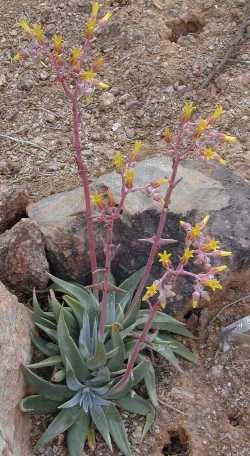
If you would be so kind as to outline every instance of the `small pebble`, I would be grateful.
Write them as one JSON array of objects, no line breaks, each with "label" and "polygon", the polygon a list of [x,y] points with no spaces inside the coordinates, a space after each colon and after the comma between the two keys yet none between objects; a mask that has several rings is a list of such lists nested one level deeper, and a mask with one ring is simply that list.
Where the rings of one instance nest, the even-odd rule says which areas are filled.
[{"label": "small pebble", "polygon": [[110,92],[105,92],[101,95],[100,100],[100,105],[101,109],[107,110],[111,108],[113,108],[112,107],[114,103],[115,99],[114,95]]}]

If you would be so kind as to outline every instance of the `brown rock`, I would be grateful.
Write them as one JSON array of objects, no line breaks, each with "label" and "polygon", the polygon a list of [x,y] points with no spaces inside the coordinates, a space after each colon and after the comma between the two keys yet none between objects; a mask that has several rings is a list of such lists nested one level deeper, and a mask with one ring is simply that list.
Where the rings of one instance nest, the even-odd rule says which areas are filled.
[{"label": "brown rock", "polygon": [[0,410],[0,454],[3,456],[32,456],[32,452],[29,444],[30,420],[19,411],[19,402],[25,394],[25,387],[20,368],[22,364],[26,364],[30,361],[31,355],[31,344],[29,334],[32,322],[31,314],[0,282],[0,312],[1,316],[0,323],[0,401],[1,405]]},{"label": "brown rock", "polygon": [[1,185],[0,188],[0,234],[2,233],[16,223],[21,217],[25,215],[26,208],[29,202],[30,198],[26,190],[22,188],[16,189],[9,187],[5,185]]},{"label": "brown rock", "polygon": [[0,280],[18,293],[31,294],[33,287],[40,289],[46,287],[48,280],[47,273],[49,268],[45,253],[45,246],[43,237],[37,223],[27,219],[23,219],[10,230],[0,236]]}]

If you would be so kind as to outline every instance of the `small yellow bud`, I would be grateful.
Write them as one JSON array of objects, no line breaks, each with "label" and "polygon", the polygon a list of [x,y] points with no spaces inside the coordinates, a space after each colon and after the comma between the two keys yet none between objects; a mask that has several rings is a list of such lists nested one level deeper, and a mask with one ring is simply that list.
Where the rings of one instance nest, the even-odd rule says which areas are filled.
[{"label": "small yellow bud", "polygon": [[99,80],[97,84],[100,89],[105,90],[109,89],[110,87],[110,85],[106,83],[100,81]]},{"label": "small yellow bud", "polygon": [[205,160],[213,160],[216,156],[216,154],[215,150],[211,147],[209,147],[205,149],[200,153],[207,159]]},{"label": "small yellow bud", "polygon": [[104,58],[103,56],[99,56],[95,61],[93,65],[93,71],[97,71],[103,66],[104,62]]},{"label": "small yellow bud", "polygon": [[167,143],[171,143],[173,136],[173,131],[169,128],[168,127],[164,129],[163,134],[164,139]]},{"label": "small yellow bud", "polygon": [[211,119],[214,121],[218,120],[224,113],[224,111],[221,105],[217,105],[215,109],[215,110],[211,116]]},{"label": "small yellow bud", "polygon": [[196,127],[196,133],[199,138],[209,126],[208,121],[205,119],[200,119]]},{"label": "small yellow bud", "polygon": [[82,54],[82,48],[78,47],[79,48],[73,48],[71,52],[71,54],[70,61],[72,65],[76,65],[79,61]]},{"label": "small yellow bud", "polygon": [[205,244],[201,247],[204,252],[209,252],[214,251],[220,247],[220,243],[219,241],[215,239],[211,239],[210,241]]},{"label": "small yellow bud", "polygon": [[81,75],[81,78],[87,81],[92,81],[96,75],[96,73],[94,73],[91,69],[89,70],[82,73],[81,73],[80,77]]},{"label": "small yellow bud", "polygon": [[31,27],[29,25],[28,21],[25,19],[21,19],[19,23],[19,24],[23,31],[27,33],[31,33]]},{"label": "small yellow bud", "polygon": [[96,18],[98,14],[99,10],[102,6],[103,5],[97,2],[95,2],[92,4],[91,15],[92,17]]},{"label": "small yellow bud", "polygon": [[87,35],[92,35],[96,27],[96,19],[92,18],[94,19],[91,18],[87,23],[86,25],[86,29]]},{"label": "small yellow bud", "polygon": [[22,60],[22,54],[19,52],[18,52],[13,56],[12,61],[15,62],[20,62],[18,61]]},{"label": "small yellow bud", "polygon": [[202,229],[200,225],[198,224],[197,224],[191,228],[190,234],[190,238],[193,239],[199,237],[201,235]]},{"label": "small yellow bud", "polygon": [[56,53],[61,53],[62,49],[63,41],[63,37],[61,35],[55,34],[53,36],[54,49]]},{"label": "small yellow bud", "polygon": [[162,310],[163,308],[163,311],[166,307],[166,302],[162,302],[164,301],[160,302],[160,306]]},{"label": "small yellow bud", "polygon": [[225,257],[233,255],[232,254],[232,252],[230,251],[220,251],[220,256]]},{"label": "small yellow bud", "polygon": [[225,271],[226,269],[227,271],[227,266],[225,265],[220,265],[222,266],[218,266],[214,268],[215,273],[220,273]]},{"label": "small yellow bud", "polygon": [[44,30],[40,24],[35,24],[32,28],[32,32],[39,43],[43,43],[45,38]]},{"label": "small yellow bud", "polygon": [[208,223],[210,217],[211,216],[207,215],[203,218],[202,223],[202,224],[206,226]]},{"label": "small yellow bud", "polygon": [[99,192],[97,192],[92,195],[92,200],[95,205],[100,209],[104,209],[105,207],[104,201],[103,198],[103,194]]},{"label": "small yellow bud", "polygon": [[135,171],[132,169],[127,169],[124,174],[125,184],[127,188],[132,188],[134,183],[135,175]]},{"label": "small yellow bud", "polygon": [[100,21],[102,23],[108,22],[111,18],[112,16],[112,12],[107,12],[109,13],[106,13]]},{"label": "small yellow bud", "polygon": [[237,138],[235,136],[229,135],[224,134],[223,137],[223,138],[225,141],[231,143],[229,144],[233,144],[237,142]]},{"label": "small yellow bud", "polygon": [[117,152],[113,157],[113,161],[115,166],[118,171],[120,171],[123,167],[125,162],[125,158],[123,154],[121,152]]},{"label": "small yellow bud", "polygon": [[134,145],[129,157],[131,161],[135,161],[137,158],[137,157],[141,150],[142,146],[142,142],[140,141],[135,141]]},{"label": "small yellow bud", "polygon": [[182,113],[182,117],[184,122],[185,122],[189,121],[192,115],[196,110],[196,108],[191,101],[187,101],[186,103],[185,101],[184,107]]},{"label": "small yellow bud", "polygon": [[192,302],[192,308],[195,309],[196,309],[199,303],[199,300],[195,299],[193,299]]}]

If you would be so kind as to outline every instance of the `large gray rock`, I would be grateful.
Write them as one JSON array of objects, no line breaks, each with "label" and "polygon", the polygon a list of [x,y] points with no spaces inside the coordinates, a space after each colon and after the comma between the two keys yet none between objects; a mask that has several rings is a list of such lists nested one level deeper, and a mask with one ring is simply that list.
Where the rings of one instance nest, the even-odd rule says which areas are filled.
[{"label": "large gray rock", "polygon": [[26,212],[26,208],[30,200],[30,198],[27,192],[24,188],[20,188],[16,189],[5,185],[0,185],[0,234],[2,233],[7,229],[11,228],[18,220],[24,216]]},{"label": "large gray rock", "polygon": [[[182,251],[183,232],[180,228],[179,220],[184,219],[193,223],[201,220],[206,214],[210,213],[210,221],[208,227],[208,233],[222,241],[223,248],[233,250],[230,268],[234,271],[249,271],[250,261],[250,189],[248,185],[228,169],[221,166],[215,166],[213,173],[203,162],[187,161],[180,166],[178,177],[183,178],[174,192],[164,235],[178,240],[178,245],[173,249],[178,255]],[[57,194],[28,207],[28,215],[39,223],[41,229],[45,236],[47,253],[53,273],[69,279],[73,278],[80,281],[89,269],[89,259],[86,240],[86,227],[81,189],[77,189],[70,192]],[[148,244],[137,241],[138,239],[152,236],[156,229],[159,217],[159,206],[139,191],[128,195],[122,220],[116,224],[114,236],[115,242],[120,245],[113,262],[113,271],[118,279],[122,279],[130,273],[145,264],[149,250]],[[171,165],[169,159],[162,157],[156,157],[138,163],[136,170],[136,183],[140,186],[160,177],[170,175]],[[96,179],[96,185],[103,183],[111,188],[118,199],[120,187],[120,176],[113,172]],[[98,256],[102,256],[102,227],[98,228]],[[155,264],[153,275],[157,276],[160,272],[159,265]],[[178,296],[174,306],[178,308]],[[181,295],[179,305],[183,304]]]},{"label": "large gray rock", "polygon": [[31,314],[25,306],[18,302],[17,298],[13,295],[0,282],[0,367],[0,401],[1,405],[0,410],[0,454],[3,456],[32,456],[29,440],[30,436],[30,420],[19,411],[19,402],[25,394],[25,387],[21,371],[21,365],[29,363],[31,356],[31,350],[30,331],[32,324]]},{"label": "large gray rock", "polygon": [[48,281],[48,272],[49,268],[45,252],[45,243],[41,232],[38,225],[34,220],[22,219],[11,229],[0,235],[0,280],[18,294],[24,294],[31,295],[34,287],[40,289],[46,288]]}]

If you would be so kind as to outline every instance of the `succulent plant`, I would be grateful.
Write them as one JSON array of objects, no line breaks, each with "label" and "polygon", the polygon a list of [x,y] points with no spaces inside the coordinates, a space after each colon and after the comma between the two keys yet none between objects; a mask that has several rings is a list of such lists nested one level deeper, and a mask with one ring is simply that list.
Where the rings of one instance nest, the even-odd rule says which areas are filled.
[{"label": "succulent plant", "polygon": [[[180,368],[176,354],[189,361],[195,361],[193,353],[175,339],[175,335],[193,337],[183,324],[165,313],[157,312],[153,327],[144,345],[144,350],[138,356],[136,364],[127,383],[119,390],[115,386],[126,369],[127,362],[136,340],[140,335],[147,318],[148,310],[138,308],[131,313],[128,307],[143,271],[137,271],[116,289],[110,293],[107,323],[103,340],[98,336],[99,306],[98,299],[86,288],[51,276],[54,286],[50,293],[48,310],[43,310],[34,292],[33,303],[36,329],[32,335],[33,343],[44,359],[33,364],[23,367],[24,377],[36,394],[25,397],[21,402],[20,407],[23,412],[37,414],[57,414],[54,419],[37,443],[36,448],[44,445],[59,434],[67,430],[67,443],[69,456],[82,456],[86,440],[93,446],[94,429],[98,430],[111,451],[112,449],[111,437],[125,456],[131,456],[131,452],[126,432],[119,410],[123,410],[145,416],[146,420],[143,435],[148,431],[154,421],[157,398],[154,367],[145,350],[150,349],[164,357],[179,370]],[[135,387],[142,382],[146,385],[147,399],[137,393]],[[60,293],[58,300],[54,295]],[[42,375],[36,374],[37,369]]]}]

